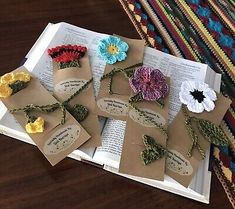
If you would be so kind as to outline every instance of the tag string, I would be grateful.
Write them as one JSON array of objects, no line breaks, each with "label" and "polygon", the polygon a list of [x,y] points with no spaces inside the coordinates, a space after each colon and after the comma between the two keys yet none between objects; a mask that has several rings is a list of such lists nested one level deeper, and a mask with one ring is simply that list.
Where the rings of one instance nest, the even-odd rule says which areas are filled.
[{"label": "tag string", "polygon": [[[66,112],[67,107],[69,107],[69,102],[78,95],[85,89],[86,89],[89,84],[92,83],[93,79],[92,77],[89,81],[88,81],[80,88],[66,100],[62,102],[58,102],[53,104],[44,105],[40,105],[30,104],[22,108],[11,109],[10,111],[11,113],[24,112],[27,120],[29,122],[33,122],[36,118],[35,116],[31,116],[30,113],[33,111],[37,111],[47,113],[53,112],[58,109],[61,109],[62,114],[61,125],[65,124]],[[87,109],[84,106],[80,105],[79,106],[81,114],[83,114],[85,113]],[[76,105],[75,105],[76,107],[78,106]],[[70,108],[72,109],[71,106]],[[83,118],[84,120],[84,117]]]}]

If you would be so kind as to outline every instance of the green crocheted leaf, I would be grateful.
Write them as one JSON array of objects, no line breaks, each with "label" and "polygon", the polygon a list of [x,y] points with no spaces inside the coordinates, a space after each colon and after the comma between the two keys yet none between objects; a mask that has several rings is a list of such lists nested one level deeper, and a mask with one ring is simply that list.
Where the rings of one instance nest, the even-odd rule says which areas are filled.
[{"label": "green crocheted leaf", "polygon": [[71,107],[67,105],[66,108],[75,119],[79,122],[83,121],[88,115],[89,112],[87,108],[82,105],[78,104],[74,105],[73,107]]},{"label": "green crocheted leaf", "polygon": [[73,60],[75,61],[67,62],[60,62],[60,69],[63,69],[73,67],[80,67],[80,65],[79,60]]},{"label": "green crocheted leaf", "polygon": [[201,133],[206,139],[213,144],[217,145],[218,146],[225,146],[229,144],[228,140],[222,129],[210,121],[209,120],[199,119],[197,124],[198,126],[198,128]]},{"label": "green crocheted leaf", "polygon": [[9,85],[12,90],[13,90],[12,95],[27,87],[29,82],[27,82],[16,80],[18,81],[16,81],[13,83]]},{"label": "green crocheted leaf", "polygon": [[166,153],[166,149],[159,144],[155,142],[154,138],[151,137],[147,135],[144,135],[143,138],[143,142],[146,148],[146,149],[141,152],[141,157],[144,164],[145,165],[147,165],[153,162],[154,161],[159,159],[163,157]]},{"label": "green crocheted leaf", "polygon": [[147,150],[143,150],[141,153],[141,157],[144,164],[145,165],[147,165],[160,158],[161,158],[160,154],[154,151],[155,150],[145,149]]}]

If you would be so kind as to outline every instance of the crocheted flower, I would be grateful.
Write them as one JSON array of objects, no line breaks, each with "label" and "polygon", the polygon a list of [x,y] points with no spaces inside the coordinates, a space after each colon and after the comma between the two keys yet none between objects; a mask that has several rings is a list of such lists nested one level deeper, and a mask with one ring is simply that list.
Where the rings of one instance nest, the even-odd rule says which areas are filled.
[{"label": "crocheted flower", "polygon": [[26,87],[31,78],[29,74],[25,72],[18,72],[14,73],[13,72],[9,73],[4,74],[6,75],[1,76],[0,81],[0,98],[6,98],[16,93]]},{"label": "crocheted flower", "polygon": [[207,112],[212,111],[215,107],[214,101],[217,99],[216,93],[210,88],[209,87],[206,83],[194,81],[184,81],[183,83],[182,81],[181,89],[179,95],[180,100],[183,104],[187,105],[188,110],[195,113],[200,113],[204,111],[204,108]]},{"label": "crocheted flower", "polygon": [[87,48],[79,45],[62,45],[54,48],[48,49],[48,53],[52,58],[55,62],[71,62],[84,56],[87,50]]},{"label": "crocheted flower", "polygon": [[10,96],[11,96],[11,95],[13,91],[9,86],[8,84],[4,83],[0,83],[0,98],[6,98]]},{"label": "crocheted flower", "polygon": [[29,74],[25,72],[16,72],[14,76],[14,80],[16,81],[20,81],[29,82],[31,78]]},{"label": "crocheted flower", "polygon": [[135,93],[141,93],[143,98],[144,99],[148,101],[155,101],[166,96],[168,94],[169,88],[164,75],[157,69],[154,69],[150,67],[141,67],[137,69],[136,68],[134,75],[129,79],[129,83],[132,89]]},{"label": "crocheted flower", "polygon": [[68,63],[66,62],[71,62],[80,58],[81,56],[82,55],[78,52],[73,52],[65,51],[61,53],[60,54],[52,60],[56,61],[54,62],[60,63],[58,62],[63,62]]},{"label": "crocheted flower", "polygon": [[59,63],[61,69],[72,67],[80,67],[79,59],[83,57],[85,54],[87,50],[87,48],[79,45],[62,45],[54,48],[48,49],[48,53],[51,58],[52,58],[54,62]]},{"label": "crocheted flower", "polygon": [[36,133],[42,133],[44,130],[44,124],[45,122],[43,118],[42,117],[38,117],[34,122],[30,122],[26,124],[25,128],[28,134],[29,133],[33,134]]},{"label": "crocheted flower", "polygon": [[11,84],[15,82],[15,78],[14,73],[10,72],[12,73],[7,73],[2,76],[1,77],[1,81],[0,79],[1,83]]},{"label": "crocheted flower", "polygon": [[127,43],[123,41],[119,38],[114,36],[109,36],[109,37],[100,41],[98,47],[98,52],[101,57],[109,64],[113,64],[117,62],[117,61],[121,61],[125,60],[127,56],[126,52],[127,52],[129,47]]}]

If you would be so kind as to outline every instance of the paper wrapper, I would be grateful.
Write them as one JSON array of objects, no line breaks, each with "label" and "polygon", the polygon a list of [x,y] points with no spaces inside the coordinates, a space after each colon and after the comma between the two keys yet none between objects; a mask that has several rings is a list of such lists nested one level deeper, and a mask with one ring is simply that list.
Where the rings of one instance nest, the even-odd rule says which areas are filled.
[{"label": "paper wrapper", "polygon": [[[35,143],[39,149],[44,155],[52,165],[55,165],[76,149],[86,142],[90,137],[90,136],[76,120],[66,111],[66,120],[64,125],[60,125],[62,114],[61,110],[57,109],[56,111],[49,113],[38,112],[34,111],[33,115],[42,117],[45,121],[45,129],[43,133],[29,134],[31,138]],[[44,105],[53,104],[58,102],[40,83],[37,79],[31,77],[31,81],[29,82],[28,86],[15,94],[6,99],[2,99],[2,101],[8,109],[12,109],[24,107],[29,104],[40,105]],[[14,113],[14,117],[24,129],[27,121],[23,112]],[[20,67],[15,71],[27,71],[24,67]]]},{"label": "paper wrapper", "polygon": [[[146,148],[143,143],[142,135],[147,135],[153,137],[157,143],[165,147],[166,147],[167,136],[162,133],[158,128],[148,121],[146,120],[144,116],[140,116],[136,110],[130,108],[130,110],[127,117],[127,121],[125,134],[119,170],[119,172],[136,176],[148,178],[158,180],[164,180],[165,162],[165,157],[157,160],[148,165],[144,165],[140,153]],[[163,108],[159,107],[155,102],[151,102],[145,101],[138,103],[136,103],[139,109],[145,111],[146,114],[154,119],[157,123],[162,125],[166,131],[168,124],[169,102],[169,96],[163,99],[165,104]],[[169,78],[168,81],[169,86]]]},{"label": "paper wrapper", "polygon": [[[74,93],[82,86],[88,81],[92,78],[91,71],[87,52],[84,57],[80,59],[80,67],[73,67],[69,68],[59,69],[59,65],[57,63],[53,63],[53,70],[54,92],[54,96],[60,101],[64,101]],[[79,104],[85,106],[88,110],[88,116],[82,121],[80,123],[87,132],[91,135],[91,139],[82,145],[82,148],[89,148],[94,147],[101,146],[101,138],[100,136],[101,132],[97,114],[95,114],[96,103],[94,93],[92,82],[88,87],[88,88],[83,90],[81,93],[71,100],[70,105],[72,108],[75,104]]]},{"label": "paper wrapper", "polygon": [[[125,120],[128,112],[128,100],[131,93],[131,90],[129,86],[128,80],[122,73],[118,73],[113,76],[112,88],[113,94],[110,96],[108,87],[110,78],[107,78],[101,81],[100,89],[97,100],[97,106],[96,110],[98,115],[115,119],[120,120]],[[144,50],[145,44],[143,40],[130,39],[122,37],[119,37],[129,45],[129,48],[127,53],[127,57],[124,61],[118,62],[112,65],[106,64],[105,71],[104,69],[104,74],[109,73],[112,69],[117,68],[121,68],[123,69],[130,66],[143,62]]]},{"label": "paper wrapper", "polygon": [[[192,143],[191,137],[189,135],[185,125],[185,118],[181,109],[173,121],[169,126],[168,133],[169,137],[167,145],[168,155],[166,159],[166,174],[171,177],[184,186],[188,187],[190,183],[202,160],[202,158],[200,154],[196,148],[193,150],[191,159],[186,155]],[[189,112],[190,116],[194,116],[197,118],[205,119],[210,121],[217,125],[219,125],[223,117],[230,105],[231,101],[220,94],[215,102],[215,108],[212,112],[208,112],[204,111],[203,113],[198,114]],[[210,146],[210,142],[202,136],[198,130],[196,132],[199,138],[198,141],[203,150],[206,152]]]}]

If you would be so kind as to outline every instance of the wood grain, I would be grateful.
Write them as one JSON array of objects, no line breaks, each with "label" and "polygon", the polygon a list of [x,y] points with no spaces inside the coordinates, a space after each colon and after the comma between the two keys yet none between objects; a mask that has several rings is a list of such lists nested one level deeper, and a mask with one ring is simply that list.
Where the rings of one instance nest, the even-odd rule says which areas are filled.
[{"label": "wood grain", "polygon": [[[213,173],[212,175],[211,196],[211,204],[207,205],[147,186],[107,172],[101,169],[67,158],[54,167],[51,166],[36,147],[24,143],[0,134],[0,208],[3,209],[42,209],[52,209],[57,208],[61,209],[90,208],[94,209],[119,208],[131,209],[140,208],[160,208],[164,209],[168,208],[215,209],[224,209],[231,208],[230,204],[220,184]],[[99,32],[110,33],[114,33],[133,38],[140,38],[117,0],[89,0],[81,1],[43,0],[39,1],[27,0],[10,0],[8,1],[0,1],[0,44],[1,48],[0,53],[0,75],[10,71],[18,67],[22,59],[34,43],[48,22],[56,23],[63,21],[82,27]]]}]

